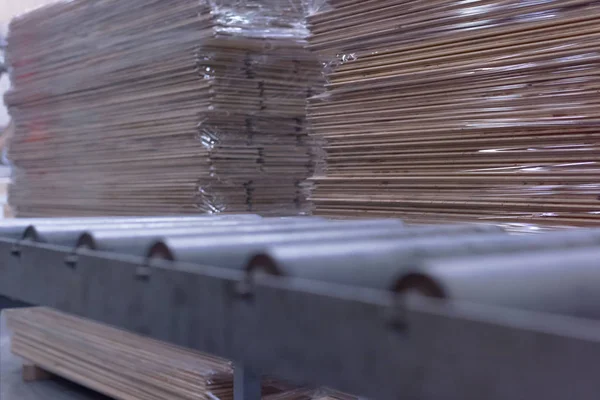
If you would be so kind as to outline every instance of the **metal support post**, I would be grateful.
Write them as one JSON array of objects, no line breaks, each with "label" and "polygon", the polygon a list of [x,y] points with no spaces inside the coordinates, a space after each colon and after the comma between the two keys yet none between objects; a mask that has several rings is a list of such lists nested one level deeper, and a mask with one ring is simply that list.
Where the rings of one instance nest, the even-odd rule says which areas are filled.
[{"label": "metal support post", "polygon": [[253,372],[252,370],[240,363],[236,363],[234,366],[234,400],[261,400],[261,377]]}]

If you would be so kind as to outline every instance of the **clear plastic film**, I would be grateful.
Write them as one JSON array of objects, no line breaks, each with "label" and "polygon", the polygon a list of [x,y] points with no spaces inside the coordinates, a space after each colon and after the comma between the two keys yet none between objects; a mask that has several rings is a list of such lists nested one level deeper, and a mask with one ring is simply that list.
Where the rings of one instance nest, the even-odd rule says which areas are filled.
[{"label": "clear plastic film", "polygon": [[[199,138],[207,152],[209,165],[198,186],[198,203],[202,211],[211,213],[249,211],[264,214],[282,214],[283,210],[298,213],[308,213],[306,179],[314,174],[315,146],[307,134],[305,118],[306,99],[322,90],[323,83],[320,66],[315,56],[305,49],[306,28],[301,17],[304,12],[299,3],[276,2],[274,8],[267,7],[269,16],[256,17],[256,12],[247,11],[247,19],[233,16],[230,7],[216,7],[218,19],[236,22],[223,29],[224,33],[211,40],[205,41],[198,51],[198,66],[209,86],[210,105],[203,110],[199,127]],[[291,7],[296,13],[289,11],[278,17],[282,6]],[[245,3],[243,9],[255,10],[256,5]],[[264,5],[258,10],[265,14]],[[230,34],[235,34],[235,41],[230,38]]]},{"label": "clear plastic film", "polygon": [[594,1],[512,0],[451,1],[447,0],[369,1],[332,0],[329,9],[314,13],[309,19],[309,47],[326,62],[327,92],[310,100],[309,119],[312,135],[325,141],[322,175],[314,179],[316,186],[313,196],[317,213],[333,216],[371,215],[400,216],[408,221],[425,222],[478,220],[494,221],[526,229],[538,230],[540,226],[595,226],[600,220],[600,99],[598,95],[600,50],[600,4]]},{"label": "clear plastic film", "polygon": [[305,100],[322,89],[321,67],[314,55],[305,49],[307,32],[304,17],[319,8],[315,1],[295,0],[265,2],[174,0],[91,1],[79,0],[55,3],[19,17],[11,23],[7,55],[14,89],[4,97],[17,128],[10,155],[18,171],[9,197],[19,216],[48,216],[120,214],[259,212],[286,215],[308,211],[305,179],[314,173],[314,146],[305,129]]}]

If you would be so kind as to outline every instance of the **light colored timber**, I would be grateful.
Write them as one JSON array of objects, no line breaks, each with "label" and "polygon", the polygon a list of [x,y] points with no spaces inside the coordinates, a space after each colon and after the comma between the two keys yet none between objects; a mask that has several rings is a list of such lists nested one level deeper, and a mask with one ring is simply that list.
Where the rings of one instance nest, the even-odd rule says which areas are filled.
[{"label": "light colored timber", "polygon": [[[11,351],[29,362],[23,370],[24,380],[44,379],[43,372],[59,376],[119,400],[200,399],[233,399],[233,372],[231,364],[225,360],[168,344],[87,320],[44,308],[31,308],[6,311],[7,322],[11,330]],[[263,393],[267,395],[289,390],[290,386],[266,378],[263,382]]]},{"label": "light colored timber", "polygon": [[600,222],[600,179],[599,46],[600,5],[592,1],[533,2],[517,6],[511,0],[486,0],[475,3],[440,0],[332,0],[329,8],[310,16],[309,48],[326,61],[326,94],[309,100],[308,115],[312,136],[324,144],[319,176],[312,179],[315,189],[312,194],[316,214],[334,217],[377,216],[399,216],[413,222],[482,220],[516,225],[595,226]]},{"label": "light colored timber", "polygon": [[[296,0],[262,2],[261,11],[236,1],[221,1],[215,10],[206,1],[178,0],[134,0],[126,2],[104,0],[89,7],[86,0],[53,4],[17,18],[11,24],[7,58],[13,69],[13,89],[5,97],[16,128],[9,153],[18,170],[9,196],[18,216],[125,215],[238,212],[260,212],[268,214],[298,214],[310,209],[303,181],[314,173],[314,144],[306,132],[305,101],[323,86],[320,66],[315,56],[304,49],[307,31],[301,24],[311,2]],[[249,15],[254,16],[251,24],[237,24]]]}]

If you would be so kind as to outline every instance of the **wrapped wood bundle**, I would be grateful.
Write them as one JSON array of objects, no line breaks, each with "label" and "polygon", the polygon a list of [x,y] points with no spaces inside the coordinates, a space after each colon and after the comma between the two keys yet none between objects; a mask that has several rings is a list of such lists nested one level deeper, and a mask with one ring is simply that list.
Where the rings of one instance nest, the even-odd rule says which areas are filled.
[{"label": "wrapped wood bundle", "polygon": [[448,0],[331,0],[330,9],[315,13],[310,19],[310,47],[327,62],[327,93],[312,100],[308,113],[313,135],[326,141],[324,175],[317,177],[313,197],[317,214],[333,216],[375,215],[380,216],[401,216],[404,220],[420,222],[439,221],[491,220],[524,227],[540,224],[555,226],[595,226],[600,220],[598,176],[600,111],[598,62],[600,9],[598,2],[574,0],[562,1],[495,0],[471,2]]},{"label": "wrapped wood bundle", "polygon": [[[167,398],[221,400],[233,399],[233,367],[229,361],[155,340],[46,308],[26,308],[5,311],[7,324],[11,332],[11,351],[43,370],[72,381],[118,400],[161,400]],[[288,385],[265,377],[263,381],[263,396],[270,396],[292,388]]]},{"label": "wrapped wood bundle", "polygon": [[14,88],[5,97],[17,129],[10,153],[17,170],[10,201],[20,216],[115,215],[173,213],[269,212],[275,214],[298,214],[308,209],[303,181],[313,173],[313,149],[305,128],[305,101],[320,85],[321,73],[319,63],[305,48],[303,18],[311,3],[295,0],[279,2],[168,0],[95,1],[79,0],[55,3],[19,17],[11,23],[7,53]]},{"label": "wrapped wood bundle", "polygon": [[44,308],[10,310],[6,312],[7,322],[12,332],[11,343],[12,352],[48,371],[116,399],[163,399],[167,398],[190,399],[233,399],[233,369],[227,361],[149,339],[113,328]]}]

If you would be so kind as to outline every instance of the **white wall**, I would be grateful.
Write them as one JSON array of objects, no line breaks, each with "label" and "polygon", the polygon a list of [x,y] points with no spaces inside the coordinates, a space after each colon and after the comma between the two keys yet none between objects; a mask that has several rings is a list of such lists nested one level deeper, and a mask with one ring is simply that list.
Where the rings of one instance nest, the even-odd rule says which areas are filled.
[{"label": "white wall", "polygon": [[[29,11],[43,5],[53,2],[54,0],[0,0],[0,32],[2,35],[6,35],[8,29],[8,25],[13,16]],[[3,96],[10,86],[8,78],[5,74],[0,81],[0,99],[2,100],[0,106],[0,127],[8,124],[9,119],[8,114],[3,102]]]}]

